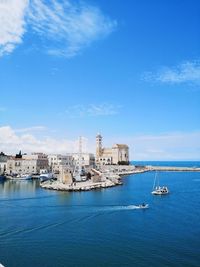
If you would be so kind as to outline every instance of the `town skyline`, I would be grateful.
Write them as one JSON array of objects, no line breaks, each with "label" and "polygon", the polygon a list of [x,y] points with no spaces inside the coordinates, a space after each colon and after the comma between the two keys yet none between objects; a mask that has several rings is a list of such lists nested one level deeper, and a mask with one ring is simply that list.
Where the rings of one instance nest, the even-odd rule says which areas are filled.
[{"label": "town skyline", "polygon": [[35,1],[18,0],[18,6],[12,1],[0,2],[0,24],[3,25],[0,30],[0,79],[1,83],[0,126],[0,150],[6,153],[16,153],[20,150],[27,153],[36,152],[63,154],[77,151],[77,141],[79,136],[85,137],[85,151],[95,153],[95,138],[98,132],[102,134],[104,147],[109,147],[116,143],[128,144],[130,151],[130,160],[200,160],[200,130],[199,125],[200,109],[199,105],[200,93],[199,21],[199,1],[167,1],[126,1],[126,5],[121,1],[110,0],[80,1],[51,0],[47,6],[46,1]]}]

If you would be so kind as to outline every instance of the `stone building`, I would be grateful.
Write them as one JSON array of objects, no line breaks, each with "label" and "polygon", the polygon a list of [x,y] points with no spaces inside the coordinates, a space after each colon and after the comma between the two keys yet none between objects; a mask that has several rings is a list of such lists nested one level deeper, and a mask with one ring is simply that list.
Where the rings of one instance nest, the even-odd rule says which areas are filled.
[{"label": "stone building", "polygon": [[22,155],[22,157],[10,157],[7,161],[6,173],[9,174],[39,174],[41,170],[48,170],[48,168],[49,168],[47,155],[46,155],[42,153],[34,153],[30,155]]},{"label": "stone building", "polygon": [[104,148],[102,145],[102,137],[99,133],[96,137],[96,163],[100,165],[104,165],[121,164],[129,164],[129,147],[125,144],[115,144],[110,148]]},{"label": "stone building", "polygon": [[8,156],[6,155],[2,152],[0,154],[0,175],[4,173],[6,171],[7,165]]},{"label": "stone building", "polygon": [[72,155],[71,155],[51,154],[53,155],[48,155],[48,160],[50,168],[51,171],[56,174],[60,173],[63,169],[64,168],[68,169],[72,169],[73,165],[73,159]]},{"label": "stone building", "polygon": [[94,168],[95,166],[95,158],[94,154],[90,153],[81,153],[81,159],[80,159],[80,157],[79,153],[74,153],[72,154],[74,165],[79,165],[79,158],[81,162],[80,161],[80,165],[84,167],[85,168],[90,168],[88,167]]}]

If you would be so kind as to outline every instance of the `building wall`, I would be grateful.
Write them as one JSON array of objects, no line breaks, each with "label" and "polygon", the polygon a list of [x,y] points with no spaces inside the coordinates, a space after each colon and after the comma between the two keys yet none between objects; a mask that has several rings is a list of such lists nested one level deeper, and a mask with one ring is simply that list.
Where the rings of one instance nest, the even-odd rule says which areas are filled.
[{"label": "building wall", "polygon": [[37,161],[36,166],[37,164],[37,170],[39,174],[41,169],[47,169],[48,171],[49,167],[48,156],[46,154],[42,153],[33,153],[30,155],[24,155],[23,154],[22,159],[29,160],[35,160]]},{"label": "building wall", "polygon": [[6,170],[7,174],[39,174],[41,169],[45,169],[48,170],[48,168],[49,168],[47,155],[46,155],[42,153],[33,153],[35,154],[27,155],[23,155],[22,158],[17,158],[13,157],[7,160],[7,166]]},{"label": "building wall", "polygon": [[61,171],[62,167],[72,168],[73,164],[73,157],[70,155],[62,155],[59,154],[55,155],[50,155],[48,156],[48,160],[51,171],[55,173],[59,173]]},{"label": "building wall", "polygon": [[7,167],[7,164],[8,156],[6,155],[2,152],[0,154],[0,175],[4,173]]},{"label": "building wall", "polygon": [[17,159],[13,158],[15,159],[9,159],[7,162],[7,168],[6,170],[7,174],[34,174],[39,172],[39,168],[37,166],[37,160],[33,160]]},{"label": "building wall", "polygon": [[7,162],[0,162],[0,175],[4,173],[6,171],[7,167]]},{"label": "building wall", "polygon": [[[94,167],[95,165],[95,158],[94,154],[90,153],[82,153],[81,156],[82,154],[81,164],[82,166],[87,168],[88,167]],[[76,163],[79,164],[79,154],[77,153],[73,153],[75,154],[72,154],[74,165],[76,165]]]}]

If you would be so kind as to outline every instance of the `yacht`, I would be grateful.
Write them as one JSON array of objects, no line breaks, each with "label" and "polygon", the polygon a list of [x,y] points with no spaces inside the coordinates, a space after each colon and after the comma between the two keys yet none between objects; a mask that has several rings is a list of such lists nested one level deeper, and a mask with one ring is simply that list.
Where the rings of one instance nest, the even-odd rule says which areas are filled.
[{"label": "yacht", "polygon": [[[159,185],[159,181],[157,177],[157,172],[156,172],[154,181],[153,190],[151,193],[154,195],[165,195],[169,193],[169,190],[167,186],[161,186]],[[157,186],[156,184],[157,182]]]},{"label": "yacht", "polygon": [[152,191],[152,194],[157,195],[164,195],[169,193],[169,189],[165,186],[160,187],[159,185],[158,187],[154,187],[156,188]]}]

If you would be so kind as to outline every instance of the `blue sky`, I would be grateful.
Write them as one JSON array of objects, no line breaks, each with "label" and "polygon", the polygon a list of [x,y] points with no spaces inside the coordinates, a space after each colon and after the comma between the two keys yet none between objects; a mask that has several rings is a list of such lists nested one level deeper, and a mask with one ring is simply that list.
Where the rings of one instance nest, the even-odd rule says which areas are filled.
[{"label": "blue sky", "polygon": [[46,152],[64,153],[76,150],[77,145],[76,140],[80,135],[85,137],[85,149],[94,152],[96,132],[101,132],[106,147],[116,143],[127,143],[130,147],[130,159],[141,160],[200,160],[200,129],[199,125],[200,109],[200,29],[200,2],[193,0],[97,0],[71,1],[53,0],[49,1],[41,0],[9,0],[0,2],[0,90],[1,94],[0,113],[0,149],[10,153],[21,149],[25,152],[42,150]]}]

